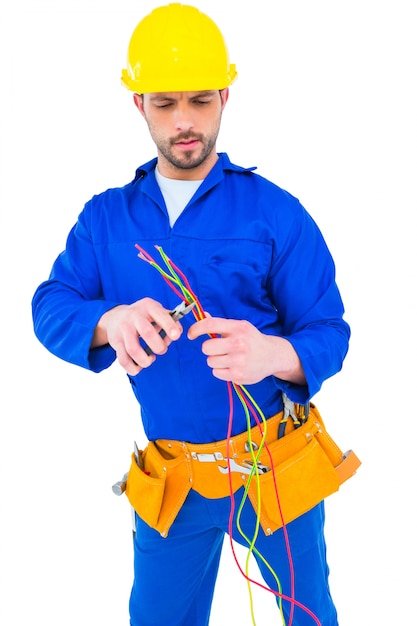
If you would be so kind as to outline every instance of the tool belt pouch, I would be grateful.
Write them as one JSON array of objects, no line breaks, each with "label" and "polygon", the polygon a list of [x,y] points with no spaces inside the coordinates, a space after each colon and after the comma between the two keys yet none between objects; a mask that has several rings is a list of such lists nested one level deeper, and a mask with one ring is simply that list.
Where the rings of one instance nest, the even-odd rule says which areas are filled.
[{"label": "tool belt pouch", "polygon": [[249,485],[248,496],[256,512],[260,513],[260,522],[265,533],[269,534],[311,509],[325,498],[338,490],[340,485],[353,475],[361,463],[352,450],[344,454],[326,431],[323,421],[315,405],[311,404],[308,419],[303,425],[274,442],[268,444],[268,452],[261,453],[259,460],[266,465],[273,466],[270,471],[259,475],[260,494],[258,488],[258,481],[253,478]]},{"label": "tool belt pouch", "polygon": [[132,453],[131,464],[126,483],[126,494],[130,503],[140,518],[153,528],[159,531],[162,536],[167,536],[169,528],[182,506],[191,487],[191,471],[188,463],[184,462],[184,454],[171,460],[163,457],[154,442],[149,442],[146,448],[138,452],[138,461]]}]

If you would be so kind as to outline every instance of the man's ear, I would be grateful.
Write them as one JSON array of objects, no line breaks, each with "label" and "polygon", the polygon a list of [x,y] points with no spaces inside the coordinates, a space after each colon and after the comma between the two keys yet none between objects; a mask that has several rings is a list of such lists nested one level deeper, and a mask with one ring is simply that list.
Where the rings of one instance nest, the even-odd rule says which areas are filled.
[{"label": "man's ear", "polygon": [[135,105],[138,109],[141,114],[145,117],[144,109],[143,96],[142,94],[134,93],[133,96],[134,103]]},{"label": "man's ear", "polygon": [[229,88],[226,88],[222,90],[221,89],[220,93],[222,105],[222,110],[223,110],[227,102],[229,95]]}]

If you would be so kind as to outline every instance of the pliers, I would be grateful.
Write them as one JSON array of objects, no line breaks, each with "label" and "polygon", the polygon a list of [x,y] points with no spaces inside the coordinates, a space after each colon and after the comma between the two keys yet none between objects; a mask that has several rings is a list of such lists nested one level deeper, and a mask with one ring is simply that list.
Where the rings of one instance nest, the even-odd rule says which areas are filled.
[{"label": "pliers", "polygon": [[278,433],[278,439],[282,438],[285,434],[286,426],[289,418],[293,419],[294,428],[296,429],[300,427],[307,420],[309,409],[309,405],[305,405],[303,408],[303,412],[297,415],[296,407],[294,402],[290,400],[286,394],[282,392],[283,406],[283,416],[279,424]]},{"label": "pliers", "polygon": [[[182,301],[172,310],[169,313],[173,320],[177,321],[182,318],[189,313],[196,303],[195,301],[189,303]],[[154,354],[150,347],[144,342],[141,342],[143,348],[148,356],[150,356]],[[159,335],[163,340],[166,336],[166,333],[164,329],[159,330]],[[155,322],[151,322],[155,326]]]}]

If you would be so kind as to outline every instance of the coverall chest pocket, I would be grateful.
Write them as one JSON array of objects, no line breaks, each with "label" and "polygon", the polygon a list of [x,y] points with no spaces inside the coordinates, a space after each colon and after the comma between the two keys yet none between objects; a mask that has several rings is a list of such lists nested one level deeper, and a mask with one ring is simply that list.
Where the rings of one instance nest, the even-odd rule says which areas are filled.
[{"label": "coverall chest pocket", "polygon": [[[251,309],[262,307],[262,303],[266,303],[268,299],[266,287],[266,278],[269,272],[271,250],[268,245],[258,242],[248,242],[244,240],[228,240],[212,242],[207,246],[199,278],[199,293],[202,302],[207,303],[216,299],[215,305],[225,301],[224,295],[227,294],[227,303],[239,302]],[[222,298],[218,297],[222,293]]]}]

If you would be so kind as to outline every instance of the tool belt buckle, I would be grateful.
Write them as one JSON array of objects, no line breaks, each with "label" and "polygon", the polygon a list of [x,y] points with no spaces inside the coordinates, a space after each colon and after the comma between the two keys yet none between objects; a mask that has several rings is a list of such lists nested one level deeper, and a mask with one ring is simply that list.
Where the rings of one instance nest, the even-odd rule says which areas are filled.
[{"label": "tool belt buckle", "polygon": [[224,458],[222,453],[220,452],[208,453],[203,453],[191,452],[191,455],[192,459],[201,462],[216,462],[223,459]]}]

